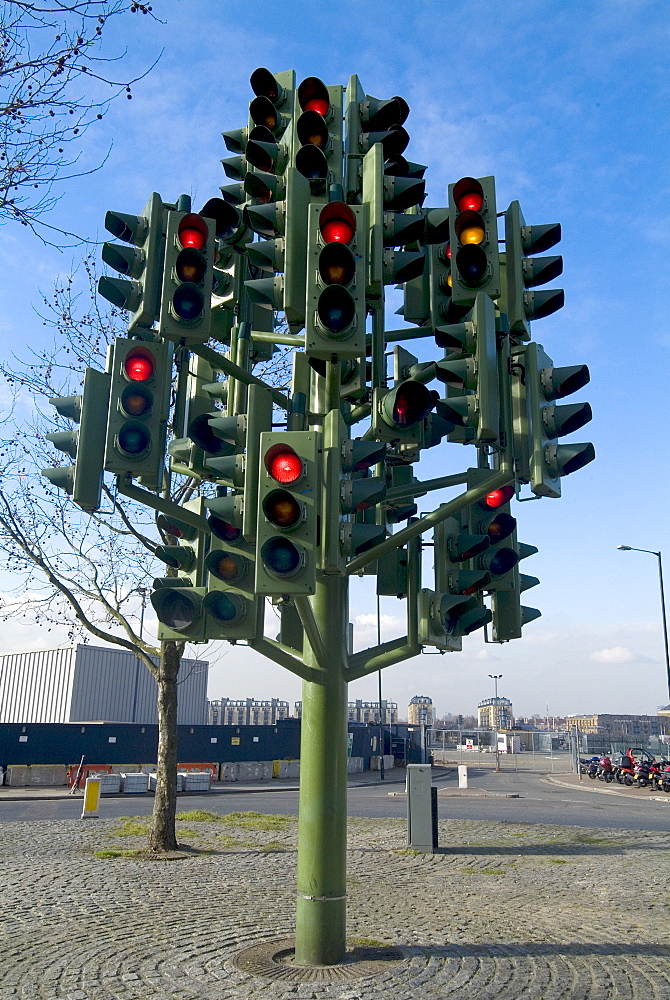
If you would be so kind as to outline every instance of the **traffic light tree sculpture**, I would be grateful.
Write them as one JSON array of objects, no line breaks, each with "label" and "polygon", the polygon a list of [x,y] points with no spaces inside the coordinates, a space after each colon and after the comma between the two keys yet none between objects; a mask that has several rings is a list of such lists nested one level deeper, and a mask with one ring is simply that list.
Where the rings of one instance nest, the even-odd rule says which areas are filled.
[{"label": "traffic light tree sculpture", "polygon": [[[560,226],[528,227],[514,201],[505,215],[504,253],[500,253],[494,177],[462,177],[449,186],[448,206],[424,209],[426,167],[406,159],[408,106],[402,98],[374,99],[354,75],[346,88],[259,68],[253,75],[248,124],[225,134],[227,185],[196,214],[185,195],[169,206],[153,195],[141,218],[114,216],[110,230],[132,248],[105,250],[105,260],[125,278],[106,280],[100,291],[131,314],[128,336],[113,347],[109,369],[111,384],[104,469],[116,473],[118,491],[156,508],[161,518],[188,524],[178,544],[158,546],[169,575],[157,578],[153,602],[164,638],[176,641],[240,640],[303,678],[295,960],[307,966],[341,962],[346,950],[345,900],[347,683],[418,654],[424,646],[456,652],[475,630],[498,642],[520,637],[522,626],[540,613],[520,606],[520,594],[538,581],[519,572],[518,563],[536,549],[519,542],[511,504],[526,484],[536,498],[560,496],[559,479],[593,459],[593,446],[556,444],[590,418],[589,404],[555,405],[588,381],[586,367],[558,368],[530,338],[530,323],[561,308],[563,291],[531,291],[561,272],[560,258],[534,257],[559,241]],[[349,577],[376,573],[378,591],[406,601],[405,635],[354,654],[349,649]],[[473,446],[467,469],[422,482],[414,473],[424,450],[451,444]],[[253,373],[256,358],[270,357],[277,343],[295,348],[290,389],[271,387]],[[404,289],[404,329],[387,330],[384,317],[385,285],[399,282]],[[434,532],[435,589],[421,586],[421,537]],[[456,487],[460,492],[417,519],[415,498]],[[264,635],[263,609],[267,596],[280,608],[282,626],[278,639]],[[436,341],[435,360],[421,362],[399,343],[420,337]],[[183,505],[157,492],[179,476],[196,496]],[[165,449],[161,437],[166,407],[172,404],[174,436]],[[394,344],[392,377],[387,371],[388,344]],[[276,330],[275,313],[283,314],[284,330]],[[172,400],[168,383],[177,371]]]}]

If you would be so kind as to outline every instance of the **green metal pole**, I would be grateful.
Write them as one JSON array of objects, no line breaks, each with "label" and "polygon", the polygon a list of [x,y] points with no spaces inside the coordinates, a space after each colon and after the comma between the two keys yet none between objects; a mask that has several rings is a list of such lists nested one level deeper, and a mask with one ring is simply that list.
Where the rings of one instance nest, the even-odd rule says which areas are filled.
[{"label": "green metal pole", "polygon": [[331,965],[342,961],[346,951],[346,880],[347,742],[346,624],[348,620],[348,582],[346,578],[331,576],[322,578],[313,601],[314,615],[318,623],[328,660],[317,682],[303,680],[302,691],[300,796],[299,807],[295,960],[300,965]]}]

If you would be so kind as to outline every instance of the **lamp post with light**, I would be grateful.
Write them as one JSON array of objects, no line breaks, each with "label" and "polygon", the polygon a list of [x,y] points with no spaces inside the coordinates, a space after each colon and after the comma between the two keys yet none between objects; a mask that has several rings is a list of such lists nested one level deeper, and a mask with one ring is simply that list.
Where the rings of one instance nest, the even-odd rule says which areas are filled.
[{"label": "lamp post with light", "polygon": [[668,691],[670,697],[670,661],[667,624],[663,580],[661,552],[657,551],[638,548],[622,544],[617,546],[619,550],[644,552],[656,556],[658,560],[658,565],[661,605],[666,671],[668,683]]},{"label": "lamp post with light", "polygon": [[499,720],[498,707],[498,681],[502,676],[502,674],[494,675],[488,674],[489,677],[494,680],[495,695],[494,698],[494,712],[493,719],[495,723],[495,739],[496,771],[500,773],[500,760],[498,738],[498,724]]}]

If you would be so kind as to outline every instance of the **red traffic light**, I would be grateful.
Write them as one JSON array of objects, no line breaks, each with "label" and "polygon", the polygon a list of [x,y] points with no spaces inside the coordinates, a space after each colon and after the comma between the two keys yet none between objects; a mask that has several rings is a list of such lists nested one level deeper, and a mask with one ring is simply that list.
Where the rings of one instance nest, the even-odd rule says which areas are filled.
[{"label": "red traffic light", "polygon": [[314,111],[324,118],[329,115],[331,108],[330,98],[325,84],[318,77],[308,77],[298,86],[298,99],[300,106],[303,111]]},{"label": "red traffic light", "polygon": [[471,177],[463,177],[454,186],[453,193],[454,201],[459,212],[468,210],[479,212],[484,203],[484,197],[482,185],[479,181]]},{"label": "red traffic light", "polygon": [[225,542],[232,543],[238,541],[241,537],[241,530],[215,514],[210,514],[207,519],[210,530],[216,537]]},{"label": "red traffic light", "polygon": [[184,216],[179,223],[178,228],[178,239],[181,246],[185,248],[192,248],[198,250],[203,249],[206,244],[209,233],[208,228],[202,217],[194,213],[189,213]]},{"label": "red traffic light", "polygon": [[293,484],[302,477],[304,469],[302,459],[293,449],[286,445],[276,443],[265,455],[265,467],[269,474],[276,482],[288,485]]},{"label": "red traffic light", "polygon": [[425,418],[433,407],[435,402],[435,396],[423,383],[410,379],[403,382],[396,388],[387,393],[382,402],[381,414],[390,425],[399,429],[412,427]]},{"label": "red traffic light", "polygon": [[351,243],[356,233],[356,217],[352,210],[344,202],[336,201],[327,204],[320,213],[319,220],[319,227],[322,238],[326,243],[337,242],[347,244]]},{"label": "red traffic light", "polygon": [[495,490],[486,495],[481,502],[483,506],[492,509],[496,509],[506,504],[514,496],[515,492],[514,486],[510,484]]},{"label": "red traffic light", "polygon": [[132,381],[145,381],[151,378],[154,372],[156,364],[155,359],[151,352],[147,348],[139,347],[128,352],[123,363],[125,376]]}]

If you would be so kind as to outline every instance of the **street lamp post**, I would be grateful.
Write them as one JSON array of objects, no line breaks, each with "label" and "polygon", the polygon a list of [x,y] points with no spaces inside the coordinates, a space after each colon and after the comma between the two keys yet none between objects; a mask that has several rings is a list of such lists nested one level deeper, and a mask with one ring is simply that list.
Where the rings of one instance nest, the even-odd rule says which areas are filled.
[{"label": "street lamp post", "polygon": [[495,693],[494,700],[494,708],[493,719],[495,723],[495,738],[496,772],[500,772],[500,760],[498,740],[498,723],[499,719],[498,706],[498,681],[502,676],[502,674],[494,675],[488,674],[489,677],[494,680]]},{"label": "street lamp post", "polygon": [[[135,675],[131,718],[131,722],[136,722],[139,681],[141,663],[138,656],[136,658]],[[151,593],[151,589],[147,587],[139,587],[135,588],[141,599],[141,610],[139,636],[140,642],[142,639],[146,601]]]},{"label": "street lamp post", "polygon": [[661,551],[648,550],[625,545],[617,545],[619,550],[644,552],[656,556],[658,560],[659,581],[664,644],[666,671],[668,686],[668,692],[670,697],[670,661],[667,624],[664,591],[662,566]]}]

